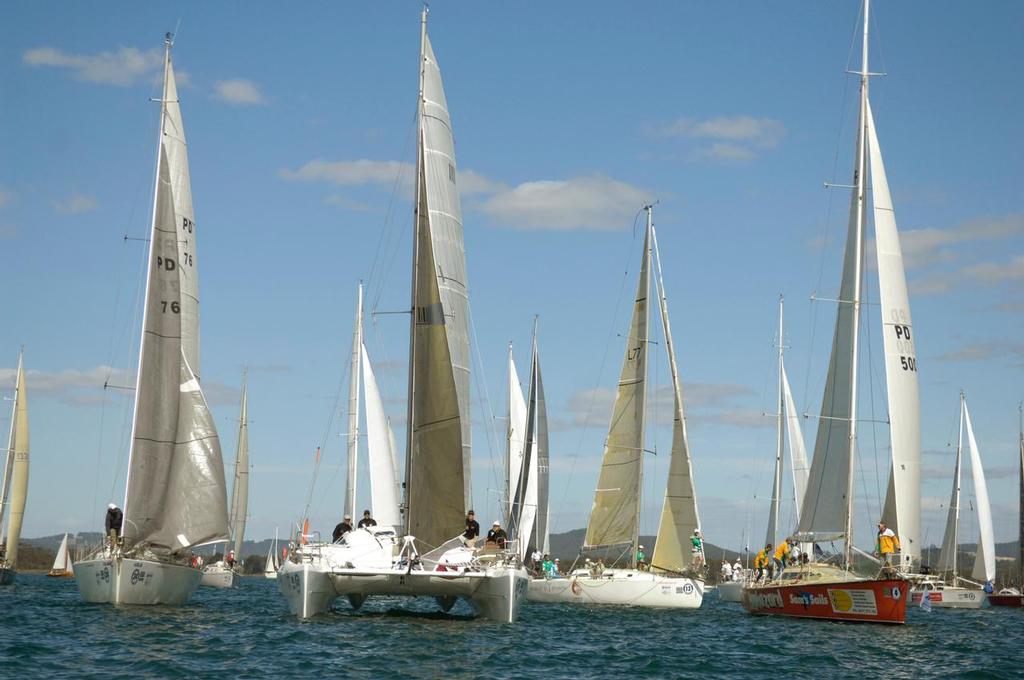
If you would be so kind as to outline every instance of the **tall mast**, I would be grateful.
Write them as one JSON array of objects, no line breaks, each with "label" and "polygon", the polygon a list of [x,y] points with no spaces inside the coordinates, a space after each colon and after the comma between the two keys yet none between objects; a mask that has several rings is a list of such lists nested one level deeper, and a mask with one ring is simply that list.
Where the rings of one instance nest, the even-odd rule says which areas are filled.
[{"label": "tall mast", "polygon": [[124,512],[119,535],[124,535],[129,519],[127,512],[128,504],[128,490],[130,486],[132,461],[141,389],[145,332],[148,314],[148,293],[151,283],[152,262],[156,239],[155,235],[160,177],[160,165],[164,155],[163,142],[164,130],[167,113],[167,89],[171,60],[170,56],[174,35],[167,31],[165,38],[164,78],[160,102],[160,120],[158,128],[158,152],[154,177],[153,203],[152,207],[149,246],[147,250],[146,283],[143,298],[143,311],[136,376],[135,395],[129,444],[130,449],[125,489]]},{"label": "tall mast", "polygon": [[514,429],[513,414],[512,391],[514,387],[512,374],[513,358],[513,342],[508,342],[507,390],[508,402],[507,406],[505,475],[506,479],[505,490],[505,526],[512,528],[513,502],[513,482],[512,478],[513,444],[512,440]]},{"label": "tall mast", "polygon": [[956,461],[956,467],[954,475],[954,490],[953,503],[954,521],[951,560],[953,583],[955,585],[958,573],[958,564],[959,522],[961,474],[964,414],[964,392],[960,391],[960,412]]},{"label": "tall mast", "polygon": [[[632,544],[631,564],[635,570],[637,566],[637,552],[639,544],[639,537],[642,503],[643,477],[643,462],[645,435],[646,413],[646,395],[649,359],[648,354],[649,346],[645,346],[643,350],[644,364],[642,368],[643,374],[643,397],[644,407],[641,412],[639,441],[640,445],[639,455],[641,462],[639,466],[635,520]],[[651,237],[653,229],[652,205],[644,206],[647,216],[644,244],[643,268],[650,273],[651,257]],[[644,316],[643,342],[649,345],[649,310]],[[646,300],[650,300],[650,283],[648,275],[647,286],[643,293]]]},{"label": "tall mast", "polygon": [[421,47],[419,59],[419,74],[417,128],[417,141],[414,216],[413,255],[411,285],[409,362],[409,388],[407,412],[407,442],[404,493],[403,521],[407,531],[411,521],[408,515],[411,472],[411,461],[414,438],[414,406],[416,347],[416,308],[419,261],[419,233],[421,218],[419,213],[422,200],[420,179],[423,172],[423,124],[425,95],[424,90],[426,55],[426,32],[428,8],[425,4],[421,13]]},{"label": "tall mast", "polygon": [[785,406],[783,388],[783,297],[780,293],[779,300],[779,318],[777,350],[778,395],[777,408],[777,444],[774,471],[774,478],[766,540],[766,543],[776,544],[781,494],[782,465],[784,442],[784,420],[783,416]]},{"label": "tall mast", "polygon": [[361,365],[361,350],[363,343],[363,285],[361,281],[358,286],[356,320],[353,335],[350,369],[349,411],[347,444],[348,466],[348,477],[344,510],[354,518],[356,514],[357,468],[359,437]]},{"label": "tall mast", "polygon": [[850,302],[853,306],[852,325],[852,344],[850,400],[849,458],[844,556],[846,567],[850,566],[852,557],[854,462],[856,449],[857,411],[857,393],[858,379],[857,375],[863,256],[863,240],[865,232],[865,209],[868,119],[867,113],[868,93],[868,37],[870,0],[864,0],[864,21],[862,41],[862,57],[859,124],[854,189],[856,197],[856,225],[854,264],[854,293]]},{"label": "tall mast", "polygon": [[1019,512],[1018,516],[1019,530],[1018,579],[1018,587],[1024,587],[1024,401],[1018,404],[1019,416],[1019,443],[1020,463]]},{"label": "tall mast", "polygon": [[244,368],[239,420],[239,427],[236,448],[235,468],[232,491],[231,519],[230,524],[233,537],[233,547],[236,558],[240,560],[247,514],[249,466],[248,457],[248,427],[247,404],[247,368]]}]

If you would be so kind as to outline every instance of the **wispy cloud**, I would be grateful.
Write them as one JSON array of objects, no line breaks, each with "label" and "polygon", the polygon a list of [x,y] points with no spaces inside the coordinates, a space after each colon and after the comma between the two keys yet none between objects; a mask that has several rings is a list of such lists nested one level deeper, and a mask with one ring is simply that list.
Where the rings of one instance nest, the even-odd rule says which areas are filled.
[{"label": "wispy cloud", "polygon": [[[900,234],[900,241],[905,266],[909,269],[922,267],[934,264],[955,261],[961,254],[952,246],[961,246],[966,243],[986,240],[990,241],[1006,239],[1024,235],[1024,212],[996,217],[986,217],[969,220],[948,229],[928,228],[903,230]],[[1020,265],[1024,268],[1024,257]]]},{"label": "wispy cloud", "polygon": [[10,191],[4,188],[5,187],[0,187],[0,208],[10,203],[14,198],[14,194]]},{"label": "wispy cloud", "polygon": [[708,159],[724,161],[743,162],[753,160],[762,152],[776,148],[787,132],[782,122],[776,119],[741,115],[716,117],[703,120],[684,117],[662,126],[647,126],[647,133],[658,138],[680,138],[707,142],[690,152],[693,159]]},{"label": "wispy cloud", "polygon": [[1011,280],[1024,279],[1024,255],[1016,255],[1007,263],[981,263],[963,268],[963,273],[968,277],[987,284],[995,284]]},{"label": "wispy cloud", "polygon": [[313,181],[326,182],[344,186],[354,186],[374,184],[393,184],[401,174],[408,177],[414,170],[410,164],[397,161],[379,161],[362,159],[351,161],[331,161],[316,159],[308,162],[296,170],[283,169],[280,174],[284,179],[298,181]]},{"label": "wispy cloud", "polygon": [[143,51],[133,47],[121,47],[113,52],[103,52],[92,55],[71,54],[57,48],[49,47],[29,49],[23,55],[24,63],[36,67],[52,67],[68,69],[76,80],[122,86],[128,86],[159,70],[163,63],[163,52],[158,49]]},{"label": "wispy cloud", "polygon": [[597,175],[563,180],[551,180],[527,182],[492,195],[479,206],[480,211],[506,226],[525,229],[584,229],[605,230],[624,229],[629,227],[637,210],[652,197],[651,192],[621,181]]},{"label": "wispy cloud", "polygon": [[1024,365],[1024,343],[1017,343],[999,340],[989,340],[966,345],[956,350],[941,355],[937,357],[939,361],[952,362],[962,362],[983,361],[1003,359],[1009,359],[1019,366]]},{"label": "wispy cloud", "polygon": [[239,106],[265,105],[266,101],[258,86],[253,81],[242,79],[229,79],[216,82],[214,88],[216,98],[229,104]]},{"label": "wispy cloud", "polygon": [[[758,410],[736,408],[737,401],[754,395],[753,390],[743,385],[723,383],[684,383],[682,387],[684,403],[688,420],[742,427],[771,427],[775,421],[763,416]],[[603,387],[581,390],[571,395],[566,406],[572,425],[578,427],[603,427],[607,425],[611,417],[616,391],[612,388]],[[671,423],[674,404],[674,396],[671,386],[662,386],[650,393],[647,400],[647,412],[665,414],[664,423]]]},{"label": "wispy cloud", "polygon": [[464,197],[479,194],[494,194],[502,191],[506,191],[508,187],[504,184],[498,181],[491,179],[472,170],[459,170],[457,178],[460,195]]},{"label": "wispy cloud", "polygon": [[98,201],[93,197],[86,195],[76,193],[71,195],[66,198],[56,202],[54,208],[58,214],[65,215],[74,215],[86,213],[96,210],[99,206]]},{"label": "wispy cloud", "polygon": [[325,204],[337,206],[341,208],[355,212],[370,212],[375,211],[373,207],[365,203],[360,202],[340,194],[330,194],[323,199]]}]

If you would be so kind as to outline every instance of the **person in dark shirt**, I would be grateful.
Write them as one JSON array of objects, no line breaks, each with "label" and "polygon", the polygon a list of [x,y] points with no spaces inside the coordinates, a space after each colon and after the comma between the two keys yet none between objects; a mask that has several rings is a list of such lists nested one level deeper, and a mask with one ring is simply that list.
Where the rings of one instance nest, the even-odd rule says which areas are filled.
[{"label": "person in dark shirt", "polygon": [[116,504],[110,503],[106,514],[105,525],[106,534],[109,538],[112,547],[117,544],[123,521],[123,513]]},{"label": "person in dark shirt", "polygon": [[332,536],[334,542],[339,541],[341,537],[352,530],[351,520],[352,521],[351,515],[345,514],[342,522],[337,525],[334,529]]},{"label": "person in dark shirt", "polygon": [[368,510],[364,510],[363,517],[358,524],[358,528],[365,528],[377,525],[377,522],[372,518],[370,510],[366,509]]},{"label": "person in dark shirt", "polygon": [[507,542],[507,533],[500,527],[500,522],[495,521],[487,535],[486,542],[496,544],[498,548],[504,549]]},{"label": "person in dark shirt", "polygon": [[479,536],[480,534],[480,528],[479,524],[475,519],[475,514],[473,510],[469,510],[466,517],[466,528],[463,537],[464,541],[472,545]]}]

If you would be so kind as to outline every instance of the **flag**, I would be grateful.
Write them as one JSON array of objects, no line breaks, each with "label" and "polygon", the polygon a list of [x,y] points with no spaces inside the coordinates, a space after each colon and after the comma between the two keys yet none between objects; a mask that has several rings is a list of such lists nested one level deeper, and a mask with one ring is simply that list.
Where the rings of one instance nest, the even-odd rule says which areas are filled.
[{"label": "flag", "polygon": [[930,591],[931,589],[927,586],[925,586],[922,595],[920,606],[921,609],[927,612],[931,612],[932,606],[930,596]]}]

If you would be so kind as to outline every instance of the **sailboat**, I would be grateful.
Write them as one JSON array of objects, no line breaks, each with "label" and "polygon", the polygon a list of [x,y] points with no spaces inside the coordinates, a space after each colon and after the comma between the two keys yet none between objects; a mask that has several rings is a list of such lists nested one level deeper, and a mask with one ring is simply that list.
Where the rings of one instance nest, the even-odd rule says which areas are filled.
[{"label": "sailboat", "polygon": [[[778,531],[782,490],[784,448],[788,440],[796,511],[796,520],[799,524],[799,510],[806,492],[809,470],[805,445],[800,425],[800,415],[796,409],[784,363],[784,298],[779,296],[779,318],[777,352],[778,380],[777,425],[772,492],[766,532],[765,544],[779,545],[780,537]],[[743,588],[749,583],[743,577],[736,580],[721,582],[717,588],[720,601],[741,602]],[[802,553],[810,553],[813,548],[811,544],[804,543],[800,547]]]},{"label": "sailboat", "polygon": [[1024,607],[1024,596],[1022,592],[1024,588],[1024,402],[1018,405],[1019,415],[1019,439],[1018,443],[1019,451],[1019,494],[1018,527],[1019,553],[1017,559],[1017,587],[1007,585],[998,592],[988,595],[988,601],[992,606],[1009,607]]},{"label": "sailboat", "polygon": [[231,528],[233,547],[231,553],[235,564],[228,564],[227,556],[215,563],[204,567],[200,585],[221,588],[231,588],[239,585],[242,560],[242,550],[247,513],[249,466],[247,401],[247,370],[243,375],[238,434],[237,439],[231,507],[229,523]]},{"label": "sailboat", "polygon": [[147,259],[147,273],[123,521],[117,542],[108,541],[97,551],[76,564],[75,579],[85,602],[121,604],[178,605],[187,602],[200,583],[201,572],[191,548],[229,540],[225,476],[218,434],[200,385],[198,261],[196,250],[197,228],[193,214],[186,145],[171,56],[172,35],[166,36],[154,203]]},{"label": "sailboat", "polygon": [[[691,538],[699,535],[699,518],[683,409],[681,386],[674,350],[651,206],[645,206],[647,220],[639,278],[621,373],[594,501],[583,548],[584,552],[610,553],[610,566],[575,568],[567,578],[532,578],[527,596],[530,601],[628,605],[665,608],[700,608],[705,588],[703,574],[703,540],[697,541],[700,550],[691,549]],[[666,493],[654,551],[649,567],[638,560],[641,488],[647,389],[650,276],[652,258],[657,266],[657,293],[674,394],[674,418],[672,448]]]},{"label": "sailboat", "polygon": [[[462,539],[469,502],[469,455],[470,449],[468,292],[453,138],[440,72],[427,32],[427,9],[421,16],[421,39],[410,340],[409,390],[404,510],[401,526],[386,526],[379,517],[377,526],[349,532],[335,544],[303,544],[309,537],[299,537],[279,573],[278,583],[293,613],[306,617],[328,609],[335,598],[344,595],[355,608],[371,595],[432,596],[446,612],[462,597],[484,618],[508,623],[515,620],[527,586],[527,574],[513,550],[467,545]],[[368,440],[377,439],[368,425]]]},{"label": "sailboat", "polygon": [[[22,350],[19,357],[8,445],[5,452],[5,463],[3,481],[0,490],[0,585],[9,585],[14,583],[17,571],[19,544],[27,496],[29,465],[29,436],[28,411]],[[5,513],[7,517],[6,533],[3,528]]]},{"label": "sailboat", "polygon": [[68,534],[65,533],[62,540],[55,557],[53,565],[47,575],[51,577],[74,577],[73,561],[68,546]]},{"label": "sailboat", "polygon": [[[926,590],[929,594],[929,599],[932,607],[978,609],[988,604],[984,584],[991,584],[995,577],[994,534],[986,481],[964,394],[961,391],[958,439],[950,504],[948,508],[947,523],[937,571],[942,577],[928,576],[916,581],[911,594],[911,604],[919,604]],[[964,577],[959,571],[958,559],[961,486],[961,466],[965,426],[971,466],[980,534],[976,556],[970,578]]]},{"label": "sailboat", "polygon": [[269,549],[265,563],[265,567],[263,573],[264,577],[270,579],[276,579],[278,574],[279,562],[277,555],[278,547],[278,534],[275,528],[275,537]]},{"label": "sailboat", "polygon": [[[784,571],[775,582],[745,587],[742,601],[748,612],[823,619],[904,623],[910,582],[900,575],[913,569],[920,559],[920,427],[917,370],[905,274],[894,213],[868,96],[868,35],[870,0],[865,0],[860,79],[860,108],[849,224],[834,336],[814,454],[795,538],[802,542],[845,541],[841,564],[823,562]],[[858,576],[852,572],[854,462],[857,440],[858,349],[862,288],[863,245],[866,232],[869,159],[890,429],[891,461],[889,482],[882,519],[897,534],[901,547],[895,567],[882,572],[879,578]]]}]

